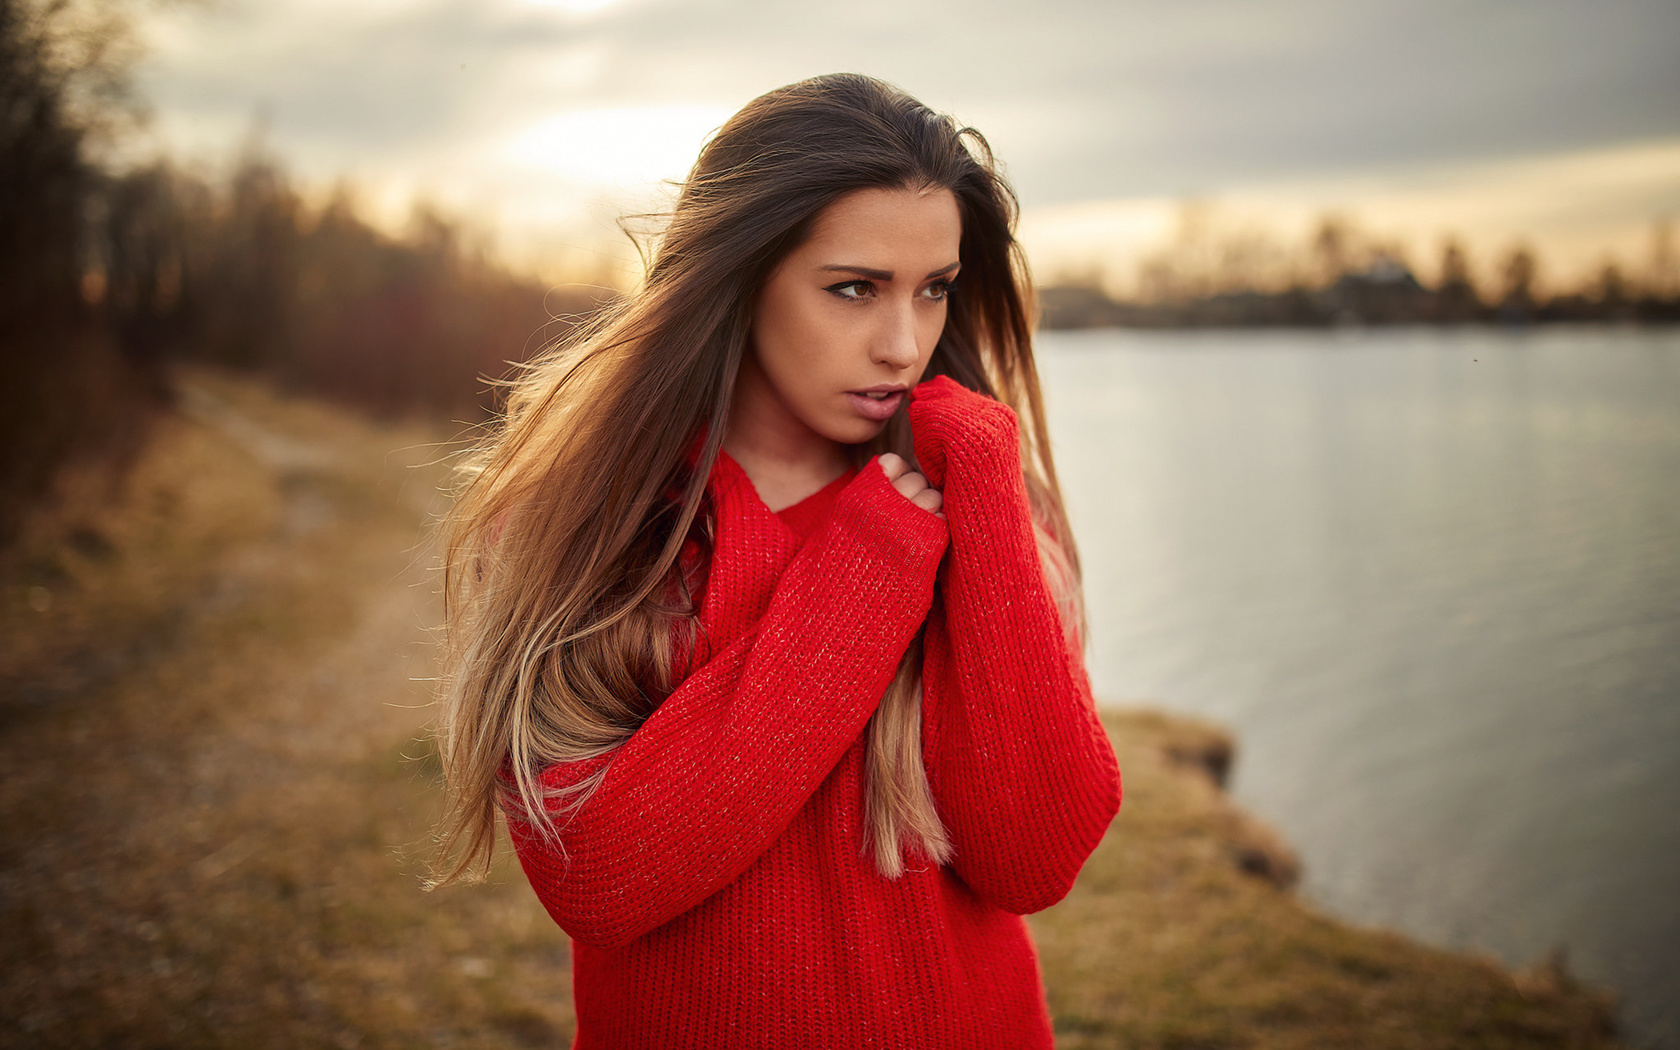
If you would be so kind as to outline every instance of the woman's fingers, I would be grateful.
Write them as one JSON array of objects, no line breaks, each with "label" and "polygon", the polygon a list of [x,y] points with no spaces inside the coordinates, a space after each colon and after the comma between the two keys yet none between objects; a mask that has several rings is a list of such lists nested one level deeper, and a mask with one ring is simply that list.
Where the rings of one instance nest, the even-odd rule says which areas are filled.
[{"label": "woman's fingers", "polygon": [[903,458],[891,453],[884,453],[879,458],[882,470],[898,492],[917,506],[931,513],[942,516],[942,494],[936,489],[930,487],[924,475],[910,469],[909,465]]},{"label": "woman's fingers", "polygon": [[913,499],[921,492],[927,489],[927,483],[925,477],[920,473],[907,470],[892,481],[893,486],[907,499]]}]

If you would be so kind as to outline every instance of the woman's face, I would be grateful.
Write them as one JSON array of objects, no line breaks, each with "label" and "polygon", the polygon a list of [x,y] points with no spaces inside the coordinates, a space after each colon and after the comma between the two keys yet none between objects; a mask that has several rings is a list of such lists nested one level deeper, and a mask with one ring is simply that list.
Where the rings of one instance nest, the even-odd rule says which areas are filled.
[{"label": "woman's face", "polygon": [[864,189],[844,196],[820,213],[808,238],[785,258],[760,291],[755,303],[748,352],[738,381],[732,434],[739,440],[778,442],[784,456],[822,445],[862,443],[876,436],[906,399],[906,391],[920,380],[946,322],[948,294],[958,271],[961,222],[956,198],[948,189]]}]

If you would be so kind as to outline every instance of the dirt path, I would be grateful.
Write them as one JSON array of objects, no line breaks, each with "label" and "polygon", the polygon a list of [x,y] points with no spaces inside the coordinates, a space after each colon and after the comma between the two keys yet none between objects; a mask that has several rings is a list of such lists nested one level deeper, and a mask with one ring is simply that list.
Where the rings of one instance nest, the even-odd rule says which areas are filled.
[{"label": "dirt path", "polygon": [[250,385],[202,375],[187,385],[183,415],[163,422],[126,503],[86,530],[104,538],[98,557],[57,550],[48,585],[25,579],[12,608],[0,695],[1,926],[0,1043],[22,1046],[506,1046],[562,1044],[571,1022],[565,941],[518,882],[425,895],[417,880],[437,793],[423,735],[432,669],[426,626],[437,619],[425,555],[416,548],[441,475],[427,434],[378,429],[310,405],[279,400]]}]

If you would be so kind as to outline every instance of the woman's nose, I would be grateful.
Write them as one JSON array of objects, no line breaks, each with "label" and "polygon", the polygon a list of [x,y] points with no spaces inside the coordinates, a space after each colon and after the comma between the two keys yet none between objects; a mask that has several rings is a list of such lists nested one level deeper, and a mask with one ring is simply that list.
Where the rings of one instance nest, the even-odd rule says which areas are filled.
[{"label": "woman's nose", "polygon": [[920,356],[913,305],[908,305],[885,312],[882,328],[877,332],[872,349],[872,358],[876,363],[888,365],[895,368],[906,368],[916,363]]}]

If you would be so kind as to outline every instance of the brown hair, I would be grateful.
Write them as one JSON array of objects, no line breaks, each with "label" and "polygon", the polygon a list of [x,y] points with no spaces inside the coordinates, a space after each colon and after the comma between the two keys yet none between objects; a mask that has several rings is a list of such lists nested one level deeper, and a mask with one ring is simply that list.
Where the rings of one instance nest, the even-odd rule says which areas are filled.
[{"label": "brown hair", "polygon": [[[514,806],[559,848],[565,845],[554,818],[581,806],[604,772],[556,793],[538,780],[547,765],[605,755],[633,733],[677,683],[672,640],[685,630],[694,651],[694,611],[678,555],[687,538],[705,540],[711,521],[704,487],[723,443],[756,293],[831,202],[865,188],[949,188],[960,210],[962,279],[925,377],[943,374],[1012,406],[1022,418],[1023,461],[1047,576],[1061,596],[1070,633],[1082,619],[1076,556],[1057,487],[1032,352],[1026,267],[1012,232],[1017,208],[983,138],[880,80],[845,73],[798,82],[753,100],[708,142],[682,189],[639,291],[530,364],[512,384],[504,418],[495,435],[463,467],[464,482],[445,526],[445,678],[436,733],[451,804],[439,828],[438,884],[473,871],[492,851],[497,806]],[[936,813],[921,760],[920,641],[912,645],[869,725],[867,846],[884,876],[897,877],[910,850],[941,863],[951,847]],[[901,413],[859,456],[891,450],[911,459],[910,430]]]}]

